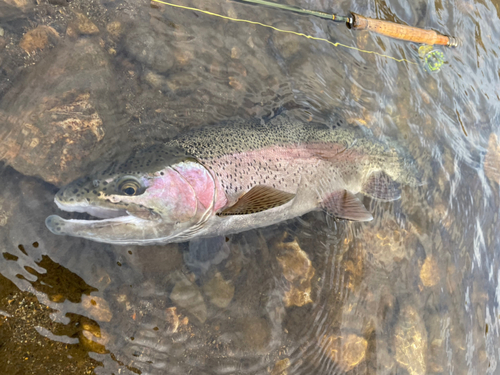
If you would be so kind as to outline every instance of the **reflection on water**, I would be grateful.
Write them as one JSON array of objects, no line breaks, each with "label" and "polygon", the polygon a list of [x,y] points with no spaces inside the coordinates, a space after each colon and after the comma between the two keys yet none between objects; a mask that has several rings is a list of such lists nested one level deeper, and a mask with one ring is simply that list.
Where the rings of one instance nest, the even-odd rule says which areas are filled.
[{"label": "reflection on water", "polygon": [[[354,50],[344,49],[249,24],[238,23],[146,1],[61,1],[33,2],[9,0],[0,4],[0,147],[2,192],[0,196],[0,373],[193,374],[493,374],[498,372],[500,280],[498,227],[500,152],[497,124],[500,118],[499,39],[499,4],[469,1],[403,4],[399,2],[354,3],[292,2],[298,6],[342,13],[349,9],[368,16],[404,22],[458,36],[463,41],[459,49],[441,49],[448,62],[434,75],[423,70],[416,45],[390,40],[307,17],[237,3],[188,1],[183,4],[230,16],[244,18],[417,62],[413,65]],[[55,211],[53,200],[57,187],[83,175],[124,148],[167,138],[189,128],[233,118],[264,117],[283,107],[304,120],[331,122],[342,116],[350,126],[368,126],[376,138],[392,137],[408,147],[423,173],[423,187],[405,189],[401,200],[389,203],[364,200],[376,220],[365,224],[337,221],[318,212],[276,226],[230,236],[224,241],[203,241],[154,247],[110,246],[75,238],[53,236],[45,227],[44,218]]]}]

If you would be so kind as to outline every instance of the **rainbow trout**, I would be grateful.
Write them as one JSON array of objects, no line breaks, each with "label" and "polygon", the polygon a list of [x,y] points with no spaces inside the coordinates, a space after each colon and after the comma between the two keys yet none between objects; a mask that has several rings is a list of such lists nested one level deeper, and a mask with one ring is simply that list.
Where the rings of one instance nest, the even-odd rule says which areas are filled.
[{"label": "rainbow trout", "polygon": [[94,175],[80,179],[61,189],[55,196],[55,202],[61,210],[76,212],[86,212],[99,220],[66,220],[53,214],[46,219],[47,228],[55,234],[81,237],[105,243],[146,245],[188,241],[195,238],[219,236],[270,225],[321,209],[338,218],[356,221],[368,221],[374,218],[355,195],[360,192],[374,198],[389,201],[400,198],[400,184],[417,185],[416,171],[411,160],[403,151],[340,127],[331,128],[316,123],[302,123],[285,114],[277,116],[266,123],[258,121],[233,121],[183,134],[167,142],[136,150]]}]

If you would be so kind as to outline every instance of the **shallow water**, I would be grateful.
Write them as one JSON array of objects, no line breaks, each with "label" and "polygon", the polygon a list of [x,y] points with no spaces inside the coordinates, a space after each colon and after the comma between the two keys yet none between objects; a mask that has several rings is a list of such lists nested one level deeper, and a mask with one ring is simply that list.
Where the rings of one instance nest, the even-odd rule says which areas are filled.
[{"label": "shallow water", "polygon": [[[500,278],[498,224],[500,167],[500,145],[497,138],[500,115],[500,4],[489,1],[411,2],[290,2],[297,6],[343,14],[349,10],[368,16],[430,28],[460,38],[460,48],[435,47],[447,60],[438,73],[425,72],[415,44],[396,41],[308,17],[234,2],[192,1],[181,3],[227,16],[252,20],[388,56],[362,52],[254,25],[146,1],[28,1],[0,2],[0,147],[2,192],[0,203],[0,373],[103,374],[491,374],[500,372]],[[368,223],[337,222],[319,211],[276,226],[230,236],[225,244],[197,243],[151,247],[111,246],[75,238],[53,236],[44,226],[45,217],[58,211],[52,201],[58,187],[90,172],[121,149],[168,138],[187,129],[231,118],[264,118],[283,108],[306,121],[334,123],[341,117],[349,127],[367,127],[377,139],[394,139],[409,149],[423,175],[421,188],[406,188],[400,201],[386,203],[364,199],[376,219]],[[26,37],[27,31],[46,25]]]}]

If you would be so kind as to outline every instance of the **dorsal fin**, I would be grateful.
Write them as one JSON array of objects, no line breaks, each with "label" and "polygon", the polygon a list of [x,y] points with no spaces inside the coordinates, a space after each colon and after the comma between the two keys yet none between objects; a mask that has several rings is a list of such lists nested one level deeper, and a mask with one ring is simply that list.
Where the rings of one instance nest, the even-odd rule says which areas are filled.
[{"label": "dorsal fin", "polygon": [[387,201],[391,201],[399,199],[401,196],[400,185],[396,182],[383,171],[378,171],[372,173],[364,184],[361,190],[362,193],[371,197]]},{"label": "dorsal fin", "polygon": [[237,201],[234,205],[223,210],[222,212],[218,213],[219,216],[234,215],[242,215],[255,213],[263,211],[285,204],[295,197],[295,194],[289,193],[264,185],[258,185],[251,189]]},{"label": "dorsal fin", "polygon": [[340,190],[329,195],[322,203],[322,208],[330,214],[338,218],[356,221],[371,221],[373,217],[359,200],[359,199],[350,192],[346,190]]}]

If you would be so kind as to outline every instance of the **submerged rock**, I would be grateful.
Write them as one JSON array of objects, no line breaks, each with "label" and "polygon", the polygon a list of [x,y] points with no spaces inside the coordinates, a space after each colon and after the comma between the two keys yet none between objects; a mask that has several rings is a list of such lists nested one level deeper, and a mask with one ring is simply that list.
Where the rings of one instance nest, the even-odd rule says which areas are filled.
[{"label": "submerged rock", "polygon": [[272,375],[288,375],[288,368],[290,365],[290,360],[289,358],[285,358],[276,362],[273,368],[270,373]]},{"label": "submerged rock", "polygon": [[199,322],[204,323],[207,318],[207,309],[200,290],[196,284],[192,282],[183,274],[179,273],[178,275],[178,279],[171,293],[170,298],[174,304],[183,309],[189,314],[193,316],[199,320]]},{"label": "submerged rock", "polygon": [[0,160],[4,161],[23,174],[37,176],[56,185],[64,184],[81,176],[82,170],[91,162],[100,159],[104,152],[95,154],[99,147],[105,147],[103,140],[107,132],[104,126],[115,126],[118,122],[116,116],[116,95],[112,94],[112,75],[107,54],[95,40],[83,39],[73,43],[61,43],[36,66],[4,96],[0,108]]},{"label": "submerged rock", "polygon": [[98,28],[88,17],[83,14],[75,12],[76,20],[76,29],[80,35],[91,35],[99,33],[99,29]]},{"label": "submerged rock", "polygon": [[24,35],[19,44],[20,47],[25,50],[27,54],[33,53],[38,50],[42,50],[48,46],[56,45],[59,39],[59,35],[55,29],[49,26],[42,25],[37,27],[34,29],[29,31]]},{"label": "submerged rock", "polygon": [[484,166],[485,172],[487,177],[493,182],[500,184],[500,144],[498,138],[496,134],[492,133],[489,138],[488,149],[485,159]]},{"label": "submerged rock", "polygon": [[138,26],[127,34],[125,41],[125,47],[130,54],[138,61],[149,67],[154,71],[162,73],[167,71],[173,67],[176,60],[171,46],[167,43],[163,37],[155,36],[151,29],[146,26]]},{"label": "submerged rock", "polygon": [[109,343],[110,338],[107,332],[102,329],[96,324],[92,322],[85,322],[80,325],[82,329],[79,333],[79,338],[81,345],[90,351],[102,354],[107,353],[106,345]]},{"label": "submerged rock", "polygon": [[439,283],[440,279],[440,270],[436,258],[432,256],[428,256],[425,260],[420,270],[420,278],[424,286],[429,287],[433,286]]},{"label": "submerged rock", "polygon": [[313,302],[311,298],[311,280],[315,273],[315,271],[310,260],[307,255],[300,247],[296,239],[292,242],[282,242],[276,246],[280,250],[277,259],[281,266],[283,271],[283,275],[289,283],[289,289],[285,292],[284,301],[286,306],[301,306]]},{"label": "submerged rock", "polygon": [[366,248],[368,254],[367,261],[389,272],[393,270],[396,263],[405,259],[409,259],[414,253],[416,237],[412,227],[405,228],[391,218],[384,218],[381,224],[377,227],[371,226],[364,227],[363,236],[364,243],[369,244]]},{"label": "submerged rock", "polygon": [[426,374],[426,368],[427,334],[423,320],[416,310],[411,306],[406,306],[401,311],[396,327],[394,336],[395,358],[398,363],[407,370],[410,375],[422,375]]},{"label": "submerged rock", "polygon": [[219,272],[217,272],[214,277],[203,286],[203,291],[208,297],[211,303],[221,308],[227,307],[233,298],[235,289],[234,285],[230,282],[225,280]]},{"label": "submerged rock", "polygon": [[352,333],[344,336],[324,336],[321,345],[327,355],[344,371],[349,371],[361,363],[365,359],[367,346],[368,345],[367,340],[362,337]]},{"label": "submerged rock", "polygon": [[86,310],[90,317],[98,321],[108,322],[112,320],[113,315],[110,309],[109,305],[106,300],[101,297],[84,295],[82,297],[82,301],[81,306]]}]

